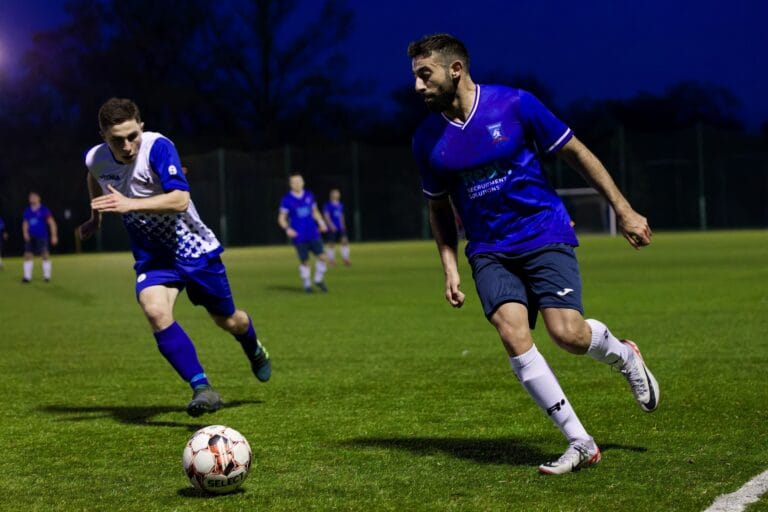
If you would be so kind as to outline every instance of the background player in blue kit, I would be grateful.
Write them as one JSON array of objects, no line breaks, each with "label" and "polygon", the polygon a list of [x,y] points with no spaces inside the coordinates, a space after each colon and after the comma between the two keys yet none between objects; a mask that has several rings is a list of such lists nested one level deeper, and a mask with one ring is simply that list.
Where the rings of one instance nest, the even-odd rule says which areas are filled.
[{"label": "background player in blue kit", "polygon": [[144,132],[138,107],[131,100],[112,98],[102,105],[98,114],[100,131],[105,142],[90,149],[86,155],[87,179],[92,211],[91,218],[78,228],[82,239],[87,239],[100,228],[102,213],[119,213],[128,232],[135,260],[137,299],[153,331],[159,350],[180,376],[193,389],[193,397],[187,406],[188,415],[195,416],[218,410],[223,404],[219,395],[211,386],[199,361],[192,341],[173,317],[174,306],[180,292],[186,287],[188,296],[195,305],[203,305],[217,325],[232,334],[241,345],[258,380],[265,382],[271,377],[271,363],[268,354],[258,339],[249,315],[235,307],[225,268],[220,258],[223,248],[211,230],[202,222],[190,197],[189,189],[176,149],[170,140],[156,132]]},{"label": "background player in blue kit", "polygon": [[659,387],[634,343],[616,338],[601,321],[583,319],[581,280],[573,247],[579,245],[563,203],[545,179],[539,157],[555,153],[583,175],[586,180],[608,200],[615,211],[621,231],[632,246],[638,248],[650,244],[651,232],[646,219],[633,210],[598,159],[579,141],[568,128],[528,92],[499,85],[476,85],[469,75],[469,56],[463,43],[448,34],[436,34],[410,44],[408,51],[415,77],[415,88],[432,112],[414,135],[413,148],[429,207],[430,221],[445,274],[445,297],[454,308],[464,304],[457,264],[457,234],[452,203],[462,220],[468,242],[465,248],[485,315],[498,332],[519,382],[567,438],[570,446],[559,459],[542,464],[538,469],[545,474],[568,473],[600,462],[601,451],[580,422],[553,373],[533,343],[531,331],[539,310],[552,340],[571,353],[586,354],[621,371],[627,379],[637,402],[645,412],[656,410],[659,398]]},{"label": "background player in blue kit", "polygon": [[44,281],[49,282],[51,278],[52,266],[49,246],[57,246],[58,240],[57,225],[51,212],[46,206],[42,204],[40,195],[33,190],[28,196],[29,206],[23,211],[22,233],[25,246],[23,258],[23,274],[22,283],[30,283],[33,273],[34,255],[40,255],[42,259],[42,266]]},{"label": "background player in blue kit", "polygon": [[313,292],[309,257],[310,252],[315,255],[315,268],[314,283],[322,292],[327,292],[327,288],[324,282],[324,276],[327,269],[327,258],[324,252],[320,233],[326,233],[328,229],[312,193],[304,189],[305,185],[303,177],[300,173],[294,173],[289,176],[289,190],[281,200],[278,217],[278,224],[286,233],[291,240],[295,247],[300,261],[299,272],[305,292],[309,293]]},{"label": "background player in blue kit", "polygon": [[326,253],[330,264],[335,267],[336,249],[336,243],[340,244],[340,251],[342,259],[345,265],[349,266],[351,264],[350,257],[350,250],[343,203],[341,201],[341,193],[339,189],[335,188],[329,191],[329,200],[325,204],[323,208],[323,213],[328,229],[326,236]]}]

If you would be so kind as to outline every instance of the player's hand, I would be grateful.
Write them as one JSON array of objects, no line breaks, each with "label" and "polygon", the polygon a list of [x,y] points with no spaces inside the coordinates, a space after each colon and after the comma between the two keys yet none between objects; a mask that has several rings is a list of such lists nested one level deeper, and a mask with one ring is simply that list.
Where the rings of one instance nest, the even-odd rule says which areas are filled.
[{"label": "player's hand", "polygon": [[319,229],[321,233],[327,233],[328,231],[328,227],[325,222],[320,222],[318,225]]},{"label": "player's hand", "polygon": [[77,231],[79,238],[84,241],[92,237],[100,228],[100,224],[97,219],[93,218],[93,217],[79,226],[78,225]]},{"label": "player's hand", "polygon": [[460,289],[460,279],[458,273],[450,273],[446,276],[445,291],[445,296],[448,302],[455,308],[459,308],[463,306],[465,299],[465,294]]},{"label": "player's hand", "polygon": [[286,235],[291,239],[297,238],[298,234],[293,228],[289,227],[286,230]]},{"label": "player's hand", "polygon": [[132,200],[122,194],[116,189],[111,184],[106,187],[109,189],[110,193],[96,197],[91,202],[91,208],[96,211],[103,213],[126,213],[132,211]]},{"label": "player's hand", "polygon": [[58,245],[58,237],[56,234],[52,234],[54,235],[51,235],[51,246],[53,246],[54,247]]},{"label": "player's hand", "polygon": [[619,228],[631,246],[638,249],[651,243],[652,233],[646,218],[633,210],[629,211],[619,216],[618,221]]}]

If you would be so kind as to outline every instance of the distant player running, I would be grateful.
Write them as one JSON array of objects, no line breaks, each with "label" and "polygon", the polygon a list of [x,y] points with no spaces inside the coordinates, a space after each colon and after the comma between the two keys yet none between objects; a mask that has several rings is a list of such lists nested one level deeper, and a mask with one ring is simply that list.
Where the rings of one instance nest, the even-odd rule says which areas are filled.
[{"label": "distant player running", "polygon": [[341,193],[339,189],[333,188],[329,194],[329,201],[324,204],[323,213],[328,229],[326,236],[326,253],[330,264],[335,267],[336,257],[336,244],[340,243],[340,251],[342,259],[345,265],[349,266],[351,264],[350,257],[350,250],[343,203],[341,201]]},{"label": "distant player running", "polygon": [[573,248],[579,245],[562,202],[544,178],[539,157],[555,153],[583,175],[613,206],[622,232],[635,249],[650,244],[651,231],[645,218],[635,212],[619,191],[604,167],[567,127],[528,92],[503,86],[474,84],[469,73],[469,56],[463,43],[452,36],[438,33],[410,44],[408,51],[415,77],[415,88],[433,113],[421,124],[414,137],[413,146],[429,208],[431,225],[445,274],[445,297],[452,306],[461,307],[464,302],[457,265],[457,235],[452,202],[463,222],[468,242],[466,251],[485,316],[498,331],[514,372],[524,388],[567,438],[570,446],[559,459],[542,464],[538,469],[545,474],[563,474],[598,463],[602,452],[580,422],[551,369],[534,345],[531,333],[539,309],[551,338],[562,348],[574,354],[585,354],[620,371],[627,379],[638,404],[645,412],[656,410],[660,390],[634,342],[616,339],[604,324],[596,320],[583,320],[581,277]]},{"label": "distant player running", "polygon": [[313,293],[311,274],[309,263],[310,253],[315,254],[315,268],[314,285],[323,292],[328,291],[324,281],[324,276],[327,269],[327,258],[324,252],[320,232],[326,233],[328,229],[319,210],[313,194],[304,189],[305,185],[303,177],[300,173],[294,173],[289,176],[289,185],[290,189],[281,200],[278,217],[278,224],[286,233],[294,245],[300,262],[299,273],[305,293]]},{"label": "distant player running", "polygon": [[34,255],[40,255],[42,259],[43,278],[45,282],[51,281],[52,265],[50,257],[50,246],[56,246],[58,242],[57,225],[51,212],[46,206],[42,204],[40,195],[33,191],[28,195],[29,206],[23,211],[22,233],[25,246],[24,250],[23,273],[22,283],[31,283],[33,273]]},{"label": "distant player running", "polygon": [[152,328],[159,350],[180,376],[193,389],[193,397],[187,406],[188,415],[195,416],[218,410],[223,404],[219,394],[211,386],[197,355],[193,342],[173,317],[174,304],[183,288],[193,304],[204,306],[216,324],[233,335],[242,347],[258,380],[265,382],[271,377],[271,363],[268,354],[259,341],[250,318],[244,311],[235,308],[225,268],[220,258],[223,248],[213,233],[201,220],[190,197],[189,186],[184,176],[178,154],[172,142],[159,133],[144,132],[138,107],[128,99],[112,98],[101,106],[98,117],[101,134],[105,142],[90,149],[86,155],[87,179],[92,211],[91,218],[79,227],[80,238],[87,239],[100,229],[102,213],[119,213],[128,232],[135,260],[137,300]]}]

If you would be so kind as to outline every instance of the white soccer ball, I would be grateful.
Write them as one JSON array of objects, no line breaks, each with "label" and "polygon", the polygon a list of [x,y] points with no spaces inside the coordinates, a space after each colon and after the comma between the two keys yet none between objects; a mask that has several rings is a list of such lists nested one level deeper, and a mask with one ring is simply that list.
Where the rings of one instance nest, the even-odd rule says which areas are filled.
[{"label": "white soccer ball", "polygon": [[194,433],[187,442],[183,452],[183,466],[186,474],[194,487],[211,493],[222,494],[231,492],[238,488],[246,478],[250,470],[252,461],[252,453],[249,444],[243,435],[231,428],[221,425],[211,425],[203,428]]}]

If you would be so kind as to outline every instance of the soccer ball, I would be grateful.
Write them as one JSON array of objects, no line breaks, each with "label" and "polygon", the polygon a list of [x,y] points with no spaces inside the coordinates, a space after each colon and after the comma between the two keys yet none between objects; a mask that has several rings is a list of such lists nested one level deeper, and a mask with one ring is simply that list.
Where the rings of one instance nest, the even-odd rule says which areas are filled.
[{"label": "soccer ball", "polygon": [[222,494],[231,492],[238,488],[246,478],[251,468],[252,454],[249,444],[243,435],[231,428],[221,425],[211,425],[203,428],[194,433],[187,442],[183,452],[183,466],[186,474],[194,487],[211,493]]}]

